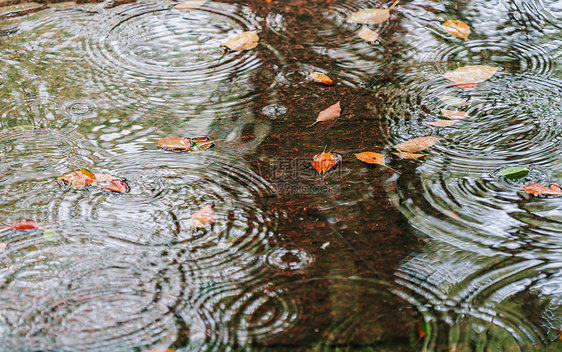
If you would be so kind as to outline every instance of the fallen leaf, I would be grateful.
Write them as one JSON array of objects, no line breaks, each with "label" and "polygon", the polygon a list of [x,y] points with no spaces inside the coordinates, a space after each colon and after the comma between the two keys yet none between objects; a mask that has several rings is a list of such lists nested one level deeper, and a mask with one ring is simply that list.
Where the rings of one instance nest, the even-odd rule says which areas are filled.
[{"label": "fallen leaf", "polygon": [[418,321],[417,325],[418,335],[419,333],[419,338],[422,338],[430,334],[431,329],[430,325],[428,323],[424,321]]},{"label": "fallen leaf", "polygon": [[212,207],[209,203],[201,209],[194,213],[191,218],[191,228],[195,228],[204,227],[211,224],[215,222],[216,218]]},{"label": "fallen leaf", "polygon": [[451,119],[456,119],[454,120],[469,118],[472,117],[465,112],[461,111],[456,111],[444,109],[441,109],[441,113],[447,117]]},{"label": "fallen leaf", "polygon": [[524,177],[528,175],[529,171],[529,169],[525,167],[517,166],[515,167],[509,167],[502,170],[497,173],[496,172],[496,176],[504,176],[509,179],[514,180],[516,180]]},{"label": "fallen leaf", "polygon": [[94,176],[97,182],[110,182],[115,180],[119,180],[121,181],[125,179],[118,177],[105,173],[93,173]]},{"label": "fallen leaf", "polygon": [[428,136],[423,137],[418,137],[396,145],[396,148],[406,152],[410,152],[415,153],[426,149],[430,147],[443,138],[439,138]]},{"label": "fallen leaf", "polygon": [[460,220],[460,219],[457,213],[453,212],[455,211],[444,210],[443,213],[448,216],[458,221]]},{"label": "fallen leaf", "polygon": [[499,68],[485,65],[472,65],[458,68],[452,71],[445,73],[443,76],[451,81],[453,84],[466,89],[471,88],[478,83],[482,82],[490,78],[497,72]]},{"label": "fallen leaf", "polygon": [[521,187],[528,193],[536,196],[543,195],[562,195],[562,190],[559,185],[553,184],[549,188],[539,183],[534,183],[532,184]]},{"label": "fallen leaf", "polygon": [[224,43],[220,46],[225,46],[232,50],[238,51],[254,49],[257,46],[259,41],[259,37],[256,31],[247,31],[242,33],[237,34],[230,38]]},{"label": "fallen leaf", "polygon": [[452,96],[439,96],[438,98],[444,103],[447,105],[449,105],[457,107],[468,106],[468,103],[464,100],[460,98]]},{"label": "fallen leaf", "polygon": [[43,232],[43,236],[47,241],[52,242],[56,242],[60,240],[60,236],[56,235],[54,231],[50,230],[46,230]]},{"label": "fallen leaf", "polygon": [[409,152],[394,152],[391,154],[393,154],[402,158],[407,159],[416,159],[428,155],[426,154],[417,154]]},{"label": "fallen leaf", "polygon": [[322,244],[320,248],[323,250],[325,250],[330,244],[330,242],[326,242]]},{"label": "fallen leaf", "polygon": [[386,21],[390,18],[390,10],[394,8],[399,2],[399,0],[397,0],[387,9],[365,9],[354,12],[349,15],[348,21],[361,24],[378,24],[382,23]]},{"label": "fallen leaf", "polygon": [[341,160],[340,156],[335,154],[323,152],[323,153],[315,155],[311,164],[317,171],[320,174],[327,172],[329,170]]},{"label": "fallen leaf", "polygon": [[0,252],[2,251],[7,247],[8,243],[4,242],[0,242]]},{"label": "fallen leaf", "polygon": [[385,160],[384,156],[378,153],[372,152],[363,152],[361,153],[355,154],[356,158],[362,161],[370,164],[374,164],[385,165]]},{"label": "fallen leaf", "polygon": [[15,222],[7,224],[5,226],[13,230],[20,230],[39,229],[43,229],[43,227],[34,221],[32,220],[27,219],[23,220],[19,220]]},{"label": "fallen leaf", "polygon": [[161,348],[155,348],[157,349],[152,349],[144,352],[176,352],[176,350],[175,349]]},{"label": "fallen leaf", "polygon": [[188,0],[190,1],[183,2],[178,4],[174,6],[173,7],[177,9],[196,9],[202,6],[207,0]]},{"label": "fallen leaf", "polygon": [[311,78],[321,83],[328,85],[333,85],[333,81],[326,75],[318,72],[311,72],[310,74]]},{"label": "fallen leaf", "polygon": [[190,151],[203,151],[207,150],[211,148],[215,145],[209,137],[195,137],[197,138],[192,138],[191,141]]},{"label": "fallen leaf", "polygon": [[122,193],[126,193],[130,192],[130,189],[128,185],[124,181],[120,180],[113,180],[108,183],[99,183],[98,185],[102,188],[113,192]]},{"label": "fallen leaf", "polygon": [[191,143],[192,142],[188,139],[174,136],[172,137],[166,137],[159,139],[158,144],[161,148],[172,150],[189,150]]},{"label": "fallen leaf", "polygon": [[444,30],[450,34],[456,37],[462,38],[466,40],[470,33],[470,27],[465,23],[461,21],[455,20],[448,20],[442,24]]},{"label": "fallen leaf", "polygon": [[340,102],[338,101],[337,103],[332,105],[326,109],[320,112],[315,122],[307,127],[311,127],[317,123],[320,122],[331,121],[335,119],[340,116],[341,110]]},{"label": "fallen leaf", "polygon": [[379,38],[379,34],[376,32],[372,30],[367,27],[363,26],[361,30],[358,32],[358,36],[366,41],[370,42],[374,42]]},{"label": "fallen leaf", "polygon": [[438,127],[445,127],[453,125],[456,121],[454,120],[435,120],[437,121],[427,122],[421,122],[424,124],[433,126]]},{"label": "fallen leaf", "polygon": [[73,172],[73,173],[58,177],[57,181],[61,186],[74,189],[79,189],[89,185],[95,184],[96,178],[93,173],[86,169],[82,169],[79,171]]}]

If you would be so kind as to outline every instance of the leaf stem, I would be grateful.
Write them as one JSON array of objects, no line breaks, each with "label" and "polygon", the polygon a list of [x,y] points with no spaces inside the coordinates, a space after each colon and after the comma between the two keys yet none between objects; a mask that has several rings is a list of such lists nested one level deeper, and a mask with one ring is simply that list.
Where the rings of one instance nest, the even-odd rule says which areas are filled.
[{"label": "leaf stem", "polygon": [[393,9],[400,1],[401,0],[397,0],[387,9],[389,10]]}]

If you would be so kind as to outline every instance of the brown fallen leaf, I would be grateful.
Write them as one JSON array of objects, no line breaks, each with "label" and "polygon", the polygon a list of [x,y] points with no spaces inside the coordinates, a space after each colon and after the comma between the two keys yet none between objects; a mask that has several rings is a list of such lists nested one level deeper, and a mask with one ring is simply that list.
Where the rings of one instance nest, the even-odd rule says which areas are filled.
[{"label": "brown fallen leaf", "polygon": [[57,181],[61,186],[74,189],[79,189],[84,187],[88,185],[96,184],[96,178],[93,173],[86,169],[81,169],[81,170],[74,172],[70,174],[64,175],[57,178]]},{"label": "brown fallen leaf", "polygon": [[173,7],[177,9],[196,9],[201,7],[207,0],[188,0],[190,1],[183,2],[178,4],[174,6]]},{"label": "brown fallen leaf", "polygon": [[542,185],[543,184],[538,183],[534,183],[521,187],[528,193],[536,196],[545,195],[562,195],[562,188],[556,184],[551,184],[550,188]]},{"label": "brown fallen leaf", "polygon": [[406,152],[410,152],[415,153],[426,149],[430,147],[443,138],[439,138],[428,136],[423,137],[418,137],[396,145],[396,148]]},{"label": "brown fallen leaf", "polygon": [[448,20],[442,24],[444,30],[450,34],[456,37],[462,38],[466,40],[470,33],[470,27],[465,23],[461,21],[455,20]]},{"label": "brown fallen leaf", "polygon": [[311,72],[310,74],[311,78],[318,82],[328,85],[333,85],[333,81],[326,75],[318,72]]},{"label": "brown fallen leaf", "polygon": [[364,152],[356,154],[355,153],[356,158],[364,162],[371,164],[385,165],[385,160],[384,156],[378,153],[372,152]]},{"label": "brown fallen leaf", "polygon": [[5,227],[7,227],[13,230],[20,230],[39,229],[43,229],[43,227],[39,224],[32,220],[26,219],[22,220],[19,220],[12,223],[6,224]]},{"label": "brown fallen leaf", "polygon": [[348,19],[349,22],[363,24],[378,24],[382,23],[386,21],[390,18],[390,10],[396,6],[400,2],[397,0],[387,9],[365,9],[361,10],[351,13]]},{"label": "brown fallen leaf", "polygon": [[316,169],[319,174],[323,174],[329,170],[340,161],[341,161],[341,157],[339,155],[333,154],[329,152],[323,152],[323,153],[315,155],[312,162],[311,161],[312,166]]},{"label": "brown fallen leaf", "polygon": [[456,111],[444,109],[441,109],[441,113],[447,117],[451,119],[457,120],[462,119],[469,118],[472,117],[465,112],[461,111]]},{"label": "brown fallen leaf", "polygon": [[428,155],[426,154],[417,154],[409,152],[393,152],[392,154],[405,159],[416,159]]},{"label": "brown fallen leaf", "polygon": [[379,38],[379,34],[376,32],[372,30],[367,27],[363,26],[359,32],[358,31],[358,36],[366,41],[370,42],[374,42]]},{"label": "brown fallen leaf", "polygon": [[211,224],[215,222],[216,218],[215,219],[215,214],[211,205],[207,204],[201,209],[195,212],[191,217],[191,228],[195,228],[204,227]]},{"label": "brown fallen leaf", "polygon": [[457,121],[453,120],[435,120],[437,121],[425,122],[426,121],[422,122],[424,124],[433,126],[438,127],[447,127],[452,125]]},{"label": "brown fallen leaf", "polygon": [[221,46],[225,46],[232,50],[239,51],[245,50],[249,50],[257,47],[259,41],[259,37],[256,31],[247,31],[242,33],[237,34],[229,38],[225,43],[221,44]]},{"label": "brown fallen leaf", "polygon": [[470,88],[477,84],[486,80],[490,78],[497,72],[499,68],[485,65],[471,65],[467,66],[461,67],[446,73],[442,76],[450,80],[453,84],[463,88]]},{"label": "brown fallen leaf", "polygon": [[176,137],[178,136],[174,136],[170,137],[166,137],[159,139],[158,144],[161,148],[172,150],[189,150],[191,145],[191,140],[186,138]]},{"label": "brown fallen leaf", "polygon": [[340,102],[338,101],[337,103],[332,105],[326,109],[320,112],[315,122],[307,127],[311,127],[317,123],[320,122],[330,121],[330,122],[340,116],[341,110]]}]

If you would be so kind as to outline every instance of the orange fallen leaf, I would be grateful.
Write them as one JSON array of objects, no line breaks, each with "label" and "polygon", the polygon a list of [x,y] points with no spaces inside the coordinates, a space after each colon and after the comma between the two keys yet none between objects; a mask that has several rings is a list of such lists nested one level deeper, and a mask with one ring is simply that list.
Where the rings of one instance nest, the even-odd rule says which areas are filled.
[{"label": "orange fallen leaf", "polygon": [[444,109],[441,109],[441,113],[447,117],[451,119],[456,119],[454,120],[469,118],[472,117],[465,112],[461,111],[456,111]]},{"label": "orange fallen leaf", "polygon": [[418,137],[396,145],[396,148],[406,152],[410,152],[415,153],[426,149],[430,147],[443,138],[439,138],[428,136],[424,137]]},{"label": "orange fallen leaf", "polygon": [[528,193],[536,196],[543,195],[562,195],[562,188],[556,184],[552,184],[549,188],[539,183],[535,183],[521,187]]},{"label": "orange fallen leaf", "polygon": [[311,127],[317,123],[320,122],[331,121],[335,119],[340,116],[341,110],[340,102],[338,101],[337,103],[332,105],[326,109],[320,112],[315,122],[307,127]]},{"label": "orange fallen leaf", "polygon": [[312,166],[316,169],[319,174],[323,174],[329,170],[341,160],[340,156],[327,152],[323,152],[323,153],[315,155],[312,162],[311,161]]},{"label": "orange fallen leaf", "polygon": [[43,229],[43,227],[39,224],[32,220],[26,219],[24,220],[19,220],[12,223],[6,224],[5,226],[13,230],[20,230],[39,229]]},{"label": "orange fallen leaf", "polygon": [[361,153],[355,154],[356,158],[362,161],[367,163],[374,164],[385,165],[385,160],[384,156],[378,153],[372,152],[363,152]]},{"label": "orange fallen leaf", "polygon": [[102,188],[113,192],[123,193],[127,193],[131,191],[128,185],[124,181],[115,179],[117,180],[113,180],[108,183],[101,183],[97,184]]},{"label": "orange fallen leaf", "polygon": [[457,37],[462,38],[466,40],[470,33],[470,27],[465,23],[461,21],[455,20],[448,20],[442,24],[444,30],[450,34]]},{"label": "orange fallen leaf", "polygon": [[82,169],[79,171],[73,172],[73,173],[58,177],[57,182],[62,186],[74,189],[79,189],[84,187],[88,185],[95,184],[96,178],[93,173],[86,169]]},{"label": "orange fallen leaf", "polygon": [[121,181],[125,179],[118,177],[105,173],[93,173],[94,176],[97,182],[110,182],[115,180],[119,180]]},{"label": "orange fallen leaf", "polygon": [[191,228],[195,228],[204,227],[211,224],[215,222],[216,218],[212,207],[209,203],[201,209],[194,213],[191,218]]},{"label": "orange fallen leaf", "polygon": [[202,6],[207,0],[191,0],[181,3],[178,4],[174,6],[173,7],[177,9],[196,9]]},{"label": "orange fallen leaf", "polygon": [[313,79],[321,83],[328,85],[333,85],[333,81],[326,75],[318,72],[311,72],[310,75]]},{"label": "orange fallen leaf", "polygon": [[393,154],[402,158],[407,159],[416,159],[428,155],[426,154],[417,154],[409,152],[394,152],[391,154]]},{"label": "orange fallen leaf", "polygon": [[490,78],[497,72],[499,68],[485,65],[470,65],[468,66],[461,67],[446,73],[442,76],[452,81],[451,82],[455,85],[466,89],[474,87],[478,83],[482,82]]},{"label": "orange fallen leaf", "polygon": [[445,127],[453,125],[456,121],[454,120],[435,120],[437,121],[425,122],[426,121],[422,122],[424,124],[433,126],[438,127]]},{"label": "orange fallen leaf", "polygon": [[366,41],[370,42],[374,42],[379,38],[379,34],[376,32],[372,30],[367,27],[363,26],[359,32],[358,31],[358,36]]},{"label": "orange fallen leaf", "polygon": [[247,31],[242,33],[237,34],[229,38],[225,43],[221,44],[221,46],[225,46],[232,50],[239,51],[245,50],[249,50],[257,47],[259,41],[259,37],[256,31]]},{"label": "orange fallen leaf", "polygon": [[173,137],[166,137],[159,139],[158,144],[161,148],[172,150],[189,150],[189,149],[191,145],[191,141],[188,139],[175,136],[171,136]]},{"label": "orange fallen leaf", "polygon": [[203,151],[207,150],[211,148],[215,145],[209,137],[195,137],[197,138],[192,138],[191,141],[190,151]]}]

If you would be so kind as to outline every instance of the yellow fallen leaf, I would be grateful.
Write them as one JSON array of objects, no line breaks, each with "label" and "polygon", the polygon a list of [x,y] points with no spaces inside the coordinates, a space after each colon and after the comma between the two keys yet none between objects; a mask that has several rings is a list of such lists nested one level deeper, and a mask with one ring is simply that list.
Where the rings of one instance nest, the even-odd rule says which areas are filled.
[{"label": "yellow fallen leaf", "polygon": [[469,118],[472,117],[465,112],[461,111],[456,111],[444,109],[441,109],[442,114],[451,119],[456,119],[454,120]]},{"label": "yellow fallen leaf", "polygon": [[428,155],[426,154],[417,154],[409,152],[394,152],[391,154],[393,154],[402,158],[407,159],[416,159]]},{"label": "yellow fallen leaf", "polygon": [[177,9],[196,9],[201,7],[207,0],[188,0],[190,1],[183,2],[178,4],[174,6],[173,7]]},{"label": "yellow fallen leaf", "polygon": [[450,34],[457,37],[462,38],[466,40],[470,33],[470,27],[465,23],[461,21],[455,20],[448,20],[442,24],[444,30]]},{"label": "yellow fallen leaf", "polygon": [[372,152],[363,152],[361,153],[355,154],[356,158],[362,161],[367,163],[374,164],[385,165],[385,160],[384,156],[378,153]]},{"label": "yellow fallen leaf", "polygon": [[367,27],[363,26],[359,32],[358,31],[358,36],[366,41],[373,42],[374,42],[379,38],[379,34],[376,32],[372,30]]},{"label": "yellow fallen leaf", "polygon": [[220,46],[225,46],[232,50],[238,51],[254,49],[257,46],[259,41],[259,37],[256,31],[247,31],[242,33],[237,34],[230,38],[224,43]]},{"label": "yellow fallen leaf", "polygon": [[193,228],[204,227],[211,224],[215,222],[216,218],[212,207],[209,203],[206,206],[194,213],[191,218],[191,227]]},{"label": "yellow fallen leaf", "polygon": [[315,122],[307,127],[310,127],[314,125],[319,122],[331,121],[335,119],[340,116],[341,111],[340,102],[338,101],[337,103],[332,105],[326,109],[320,112]]},{"label": "yellow fallen leaf", "polygon": [[435,120],[437,121],[427,122],[421,122],[424,124],[433,126],[438,127],[447,127],[452,125],[457,121],[453,120]]},{"label": "yellow fallen leaf", "polygon": [[453,84],[458,85],[474,84],[482,82],[490,78],[497,72],[499,68],[485,65],[471,65],[467,66],[461,67],[446,73],[442,76],[450,80]]},{"label": "yellow fallen leaf", "polygon": [[430,147],[443,138],[439,138],[428,136],[418,137],[396,145],[395,147],[402,151],[414,153],[424,150]]}]

